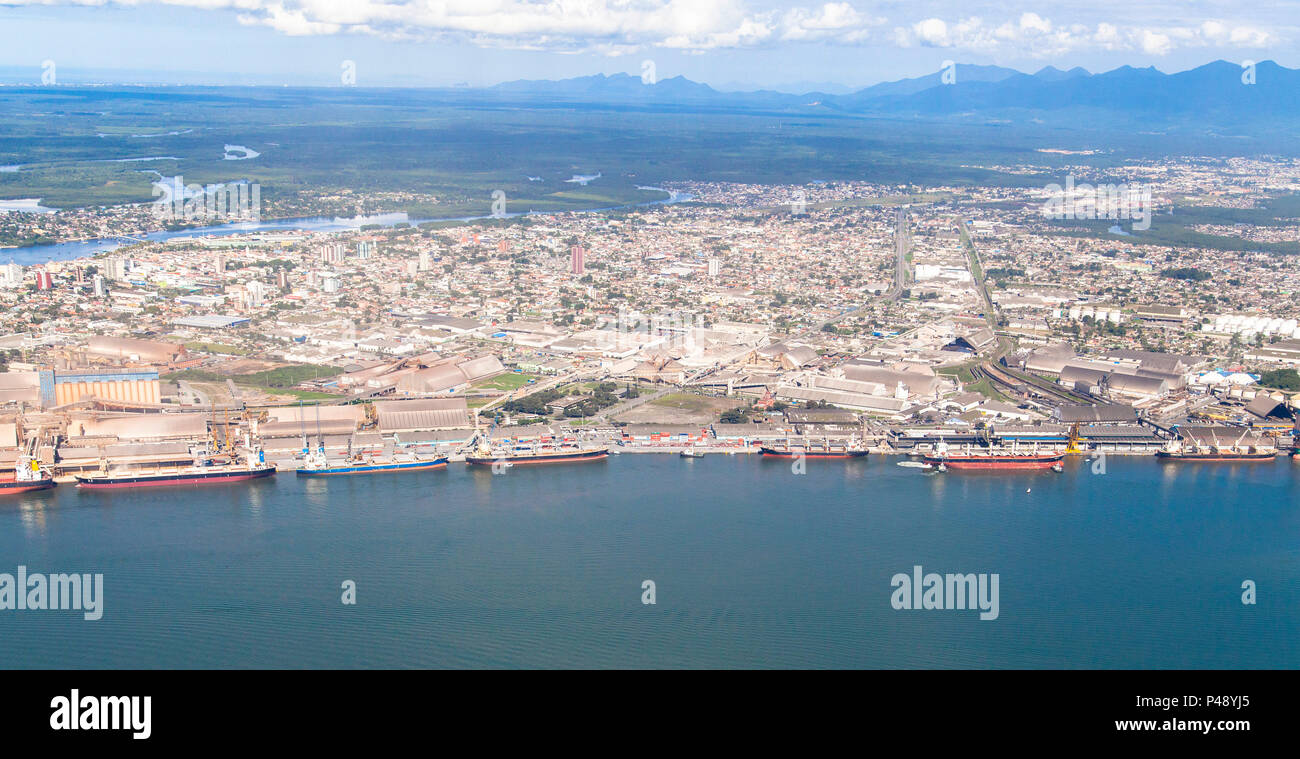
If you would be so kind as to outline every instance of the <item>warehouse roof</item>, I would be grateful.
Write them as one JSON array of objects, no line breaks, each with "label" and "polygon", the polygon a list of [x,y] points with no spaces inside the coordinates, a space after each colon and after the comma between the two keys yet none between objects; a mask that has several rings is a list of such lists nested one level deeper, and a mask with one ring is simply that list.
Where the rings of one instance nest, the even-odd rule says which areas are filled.
[{"label": "warehouse roof", "polygon": [[1087,423],[1116,423],[1135,422],[1137,418],[1135,409],[1131,406],[1120,404],[1098,404],[1092,405],[1060,406],[1053,411],[1053,416],[1061,422],[1069,424],[1078,422]]},{"label": "warehouse roof", "polygon": [[374,406],[380,430],[387,432],[465,428],[471,426],[466,400],[462,398],[442,398],[440,399],[400,400],[376,402]]}]

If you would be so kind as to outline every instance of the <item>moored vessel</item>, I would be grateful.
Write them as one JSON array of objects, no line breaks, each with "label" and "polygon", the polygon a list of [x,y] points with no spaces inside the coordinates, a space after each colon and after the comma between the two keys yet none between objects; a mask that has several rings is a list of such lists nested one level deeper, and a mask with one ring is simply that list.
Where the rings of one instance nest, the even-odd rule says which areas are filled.
[{"label": "moored vessel", "polygon": [[396,455],[391,459],[366,458],[359,456],[351,456],[341,462],[333,464],[329,464],[322,445],[316,452],[305,456],[304,465],[296,470],[299,477],[314,477],[424,471],[447,468],[448,457],[422,458],[411,456]]},{"label": "moored vessel", "polygon": [[606,447],[586,446],[575,444],[516,444],[512,446],[502,445],[490,446],[485,439],[481,439],[474,451],[464,459],[466,464],[472,466],[490,466],[507,467],[519,465],[531,465],[577,463],[603,460],[608,457],[609,451]]},{"label": "moored vessel", "polygon": [[761,445],[759,449],[760,455],[764,457],[789,459],[798,458],[827,459],[844,459],[866,457],[870,451],[859,446],[855,437],[844,443],[837,444],[825,439],[819,442],[802,440],[793,441],[789,439],[770,445]]},{"label": "moored vessel", "polygon": [[1246,432],[1230,443],[1221,442],[1215,433],[1211,433],[1208,439],[1203,435],[1191,435],[1170,440],[1156,455],[1161,461],[1176,462],[1257,462],[1274,460],[1279,450],[1272,444],[1257,439],[1253,444],[1244,443]]},{"label": "moored vessel", "polygon": [[51,474],[43,468],[33,456],[24,455],[19,457],[14,473],[11,477],[0,478],[0,495],[9,495],[48,489],[55,487],[55,482]]},{"label": "moored vessel", "polygon": [[268,477],[276,473],[276,467],[266,463],[264,454],[260,449],[248,450],[242,462],[216,463],[204,446],[193,449],[194,461],[190,467],[150,470],[110,470],[107,462],[101,462],[101,473],[93,475],[77,475],[77,488],[104,489],[224,484]]},{"label": "moored vessel", "polygon": [[1023,452],[1017,448],[1007,449],[991,449],[975,450],[968,447],[959,453],[951,453],[947,445],[941,441],[934,453],[922,457],[922,461],[936,467],[939,471],[956,470],[1038,470],[1049,469],[1055,471],[1062,471],[1058,467],[1064,459],[1065,453],[1031,451]]}]

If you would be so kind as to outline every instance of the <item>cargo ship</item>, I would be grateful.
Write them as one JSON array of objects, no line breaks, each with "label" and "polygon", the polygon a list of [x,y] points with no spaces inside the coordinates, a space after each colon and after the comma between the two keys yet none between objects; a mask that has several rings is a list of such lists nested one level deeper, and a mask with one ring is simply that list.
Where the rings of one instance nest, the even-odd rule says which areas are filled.
[{"label": "cargo ship", "polygon": [[608,458],[609,452],[606,447],[584,447],[577,445],[549,445],[515,446],[511,448],[492,448],[482,445],[464,459],[467,465],[474,466],[508,466],[576,463],[602,460]]},{"label": "cargo ship", "polygon": [[19,458],[13,475],[0,478],[0,495],[11,495],[53,488],[55,484],[53,477],[46,471],[34,457],[24,455]]},{"label": "cargo ship", "polygon": [[1243,461],[1248,464],[1254,461],[1272,461],[1278,454],[1277,444],[1268,438],[1256,437],[1249,443],[1246,438],[1252,430],[1245,430],[1231,442],[1222,442],[1219,433],[1226,430],[1222,428],[1187,428],[1179,431],[1179,436],[1156,452],[1156,457],[1163,461],[1231,461]]},{"label": "cargo ship", "polygon": [[1065,453],[1042,453],[1035,449],[1028,452],[1021,452],[1018,448],[973,450],[968,446],[962,452],[951,453],[945,443],[940,442],[934,454],[922,456],[922,461],[940,471],[955,470],[1051,470],[1059,472],[1063,469],[1061,463],[1065,457]]},{"label": "cargo ship", "polygon": [[190,467],[151,471],[131,470],[114,472],[109,470],[107,462],[101,462],[101,473],[93,475],[77,475],[77,487],[89,489],[104,489],[224,484],[268,477],[276,473],[276,466],[266,464],[264,453],[259,449],[250,451],[243,462],[218,463],[207,453],[206,446],[193,450],[194,462]]},{"label": "cargo ship", "polygon": [[859,447],[855,438],[843,444],[833,444],[825,440],[819,443],[801,441],[793,442],[786,440],[779,444],[760,446],[760,455],[764,457],[790,459],[801,457],[808,459],[844,459],[865,457],[870,452],[866,449]]},{"label": "cargo ship", "polygon": [[1189,444],[1180,440],[1173,440],[1155,454],[1161,461],[1178,462],[1258,462],[1274,460],[1278,452],[1275,448],[1266,446],[1210,445]]},{"label": "cargo ship", "polygon": [[341,463],[330,465],[327,459],[322,445],[314,453],[310,453],[304,448],[304,465],[296,471],[299,477],[314,477],[382,473],[425,471],[446,468],[448,461],[447,457],[424,459],[408,456],[396,455],[391,460],[367,459],[360,456],[350,456]]}]

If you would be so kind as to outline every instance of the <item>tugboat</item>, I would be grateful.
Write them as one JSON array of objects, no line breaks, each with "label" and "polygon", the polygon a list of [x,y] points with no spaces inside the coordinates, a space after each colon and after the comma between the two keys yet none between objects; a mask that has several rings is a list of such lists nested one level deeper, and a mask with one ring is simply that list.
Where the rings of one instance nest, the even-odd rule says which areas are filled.
[{"label": "tugboat", "polygon": [[314,477],[382,473],[422,471],[447,468],[448,457],[438,457],[431,459],[422,459],[411,456],[396,455],[390,460],[365,459],[359,455],[354,456],[349,453],[343,463],[330,465],[326,456],[323,444],[319,445],[316,451],[310,453],[304,443],[304,465],[296,471],[298,477]]},{"label": "tugboat", "polygon": [[980,451],[971,450],[968,445],[964,451],[956,454],[949,453],[949,446],[941,440],[936,447],[934,454],[923,456],[922,461],[935,466],[939,471],[956,470],[1030,470],[1055,469],[1064,459],[1065,453],[1039,453],[1036,448],[1032,452],[1022,453],[1015,446],[1010,450],[987,449]]},{"label": "tugboat", "polygon": [[249,448],[242,462],[216,463],[205,444],[191,449],[194,460],[190,467],[148,471],[109,471],[108,461],[101,461],[101,472],[95,475],[77,475],[78,487],[88,489],[103,489],[221,484],[264,478],[275,474],[277,467],[266,463],[264,452],[259,448]]},{"label": "tugboat", "polygon": [[56,484],[51,474],[43,468],[35,457],[24,453],[17,461],[13,477],[0,480],[0,495],[10,495],[53,488]]},{"label": "tugboat", "polygon": [[760,446],[760,454],[764,457],[789,459],[799,457],[811,459],[844,459],[866,457],[870,451],[859,446],[855,437],[842,444],[833,444],[826,438],[819,443],[811,443],[800,440],[796,442],[786,439],[779,444]]},{"label": "tugboat", "polygon": [[683,458],[703,458],[705,454],[697,451],[692,446],[680,451],[679,456]]}]

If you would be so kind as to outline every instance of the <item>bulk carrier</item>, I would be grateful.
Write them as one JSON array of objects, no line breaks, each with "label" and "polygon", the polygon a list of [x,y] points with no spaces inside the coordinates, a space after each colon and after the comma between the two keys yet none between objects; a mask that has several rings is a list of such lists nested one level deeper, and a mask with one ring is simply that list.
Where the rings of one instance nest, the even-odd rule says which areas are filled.
[{"label": "bulk carrier", "polygon": [[1027,452],[1021,452],[1019,448],[974,450],[967,446],[961,453],[950,453],[946,443],[940,442],[936,447],[934,454],[923,456],[923,462],[942,471],[950,469],[963,470],[1036,470],[1049,469],[1060,472],[1065,453],[1040,452],[1035,448]]},{"label": "bulk carrier", "polygon": [[479,445],[465,459],[466,464],[472,466],[505,466],[555,464],[588,462],[606,459],[610,455],[607,447],[585,447],[576,444],[516,445],[511,447],[489,446],[485,438],[479,441]]},{"label": "bulk carrier", "polygon": [[1241,438],[1231,444],[1221,445],[1217,440],[1207,443],[1177,439],[1169,441],[1156,455],[1161,461],[1178,462],[1258,462],[1274,460],[1278,452],[1275,446],[1267,445],[1241,445]]},{"label": "bulk carrier", "polygon": [[310,452],[305,444],[303,449],[304,463],[297,471],[298,477],[315,477],[422,471],[447,468],[448,457],[438,457],[431,459],[422,459],[412,456],[395,455],[392,459],[384,460],[350,455],[341,463],[332,465],[328,462],[323,445],[318,446],[316,452]]},{"label": "bulk carrier", "polygon": [[263,451],[259,448],[249,448],[244,455],[244,460],[219,463],[208,451],[207,446],[199,446],[190,450],[195,459],[191,466],[171,469],[110,471],[107,461],[101,462],[101,473],[94,475],[76,475],[78,487],[88,489],[105,489],[225,484],[263,478],[275,474],[277,467],[266,463]]},{"label": "bulk carrier", "polygon": [[855,437],[842,444],[834,444],[824,438],[820,443],[802,441],[792,442],[788,439],[774,445],[760,446],[760,455],[764,457],[790,459],[800,457],[818,459],[844,459],[865,457],[870,452],[865,448],[860,447]]}]

